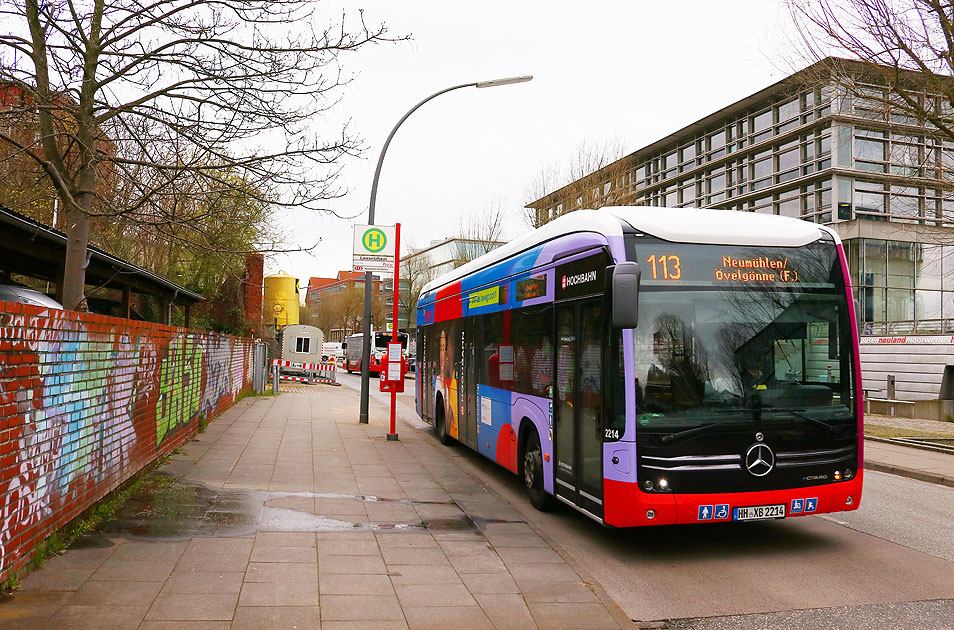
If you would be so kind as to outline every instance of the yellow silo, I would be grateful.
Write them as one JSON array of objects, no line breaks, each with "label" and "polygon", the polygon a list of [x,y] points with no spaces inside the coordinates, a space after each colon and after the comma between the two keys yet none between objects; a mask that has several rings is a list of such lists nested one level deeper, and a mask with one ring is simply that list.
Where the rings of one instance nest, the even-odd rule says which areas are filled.
[{"label": "yellow silo", "polygon": [[280,329],[287,325],[299,325],[299,297],[298,280],[283,270],[278,273],[264,278],[264,298],[263,313],[266,324],[274,325],[276,329]]}]

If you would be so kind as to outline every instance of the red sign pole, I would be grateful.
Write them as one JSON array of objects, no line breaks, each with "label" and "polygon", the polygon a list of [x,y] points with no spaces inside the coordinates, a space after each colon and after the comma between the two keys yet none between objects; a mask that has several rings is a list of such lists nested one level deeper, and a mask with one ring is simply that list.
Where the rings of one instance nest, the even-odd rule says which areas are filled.
[{"label": "red sign pole", "polygon": [[[393,305],[392,328],[392,342],[397,342],[399,303],[400,256],[400,237],[401,227],[400,223],[396,223],[395,236],[395,250],[393,286]],[[391,441],[395,441],[399,439],[396,430],[396,388],[392,388],[390,396],[390,430],[387,436],[387,440]],[[400,374],[403,379],[403,357],[402,355]]]}]

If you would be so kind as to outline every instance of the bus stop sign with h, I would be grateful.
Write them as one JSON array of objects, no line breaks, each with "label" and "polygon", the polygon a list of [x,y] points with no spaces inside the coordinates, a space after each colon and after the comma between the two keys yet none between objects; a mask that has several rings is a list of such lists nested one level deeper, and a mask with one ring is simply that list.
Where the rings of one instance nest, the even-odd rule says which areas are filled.
[{"label": "bus stop sign with h", "polygon": [[398,440],[396,429],[396,394],[404,392],[404,376],[406,372],[406,365],[403,355],[401,343],[397,342],[397,331],[399,296],[400,234],[400,223],[393,226],[356,225],[354,230],[353,251],[353,271],[362,272],[393,273],[393,311],[392,342],[388,344],[388,352],[381,369],[380,391],[391,393],[390,426],[387,440]]}]

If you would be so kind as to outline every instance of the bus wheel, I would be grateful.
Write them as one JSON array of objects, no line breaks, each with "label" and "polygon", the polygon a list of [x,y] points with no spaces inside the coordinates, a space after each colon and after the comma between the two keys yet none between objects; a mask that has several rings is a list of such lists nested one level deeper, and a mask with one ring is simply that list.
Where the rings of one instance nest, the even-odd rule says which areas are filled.
[{"label": "bus wheel", "polygon": [[436,419],[435,426],[438,438],[441,444],[446,445],[452,444],[453,440],[449,434],[449,428],[445,421],[445,417],[442,400],[438,399],[438,405],[436,410],[435,419]]},{"label": "bus wheel", "polygon": [[524,483],[532,505],[539,511],[547,511],[553,506],[553,498],[544,490],[543,475],[543,464],[542,451],[536,430],[531,430],[527,438],[523,466]]}]

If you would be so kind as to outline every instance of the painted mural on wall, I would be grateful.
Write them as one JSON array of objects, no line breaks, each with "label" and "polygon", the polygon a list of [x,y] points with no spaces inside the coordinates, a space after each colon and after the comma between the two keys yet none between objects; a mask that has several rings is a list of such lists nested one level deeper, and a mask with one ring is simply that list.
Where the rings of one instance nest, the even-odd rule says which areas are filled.
[{"label": "painted mural on wall", "polygon": [[233,403],[238,393],[251,385],[252,344],[250,340],[115,318],[40,309],[0,302],[0,578],[54,528],[69,521],[120,483],[194,434],[200,417],[210,417]]}]

